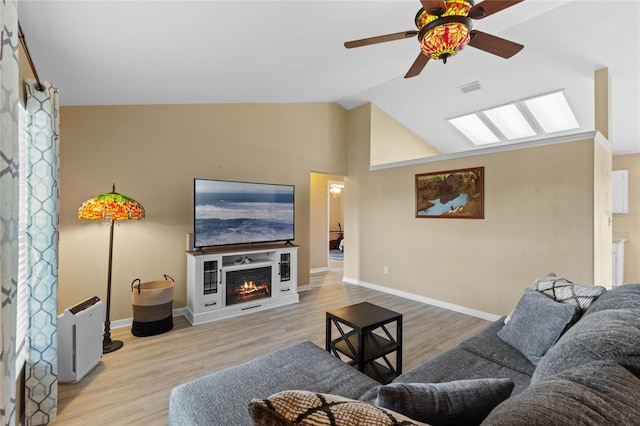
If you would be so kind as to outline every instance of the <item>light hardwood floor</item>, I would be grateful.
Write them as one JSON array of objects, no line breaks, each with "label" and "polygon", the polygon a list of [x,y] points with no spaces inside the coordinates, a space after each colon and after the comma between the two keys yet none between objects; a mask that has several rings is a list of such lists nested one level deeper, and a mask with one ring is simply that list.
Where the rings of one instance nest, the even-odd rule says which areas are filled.
[{"label": "light hardwood floor", "polygon": [[403,371],[407,371],[421,362],[450,347],[487,325],[487,321],[361,287],[342,283],[340,264],[332,264],[328,272],[311,275],[312,290],[300,293],[300,303],[244,316],[192,327],[184,317],[174,317],[174,329],[161,335],[141,338],[132,336],[128,327],[112,331],[112,338],[124,341],[124,347],[118,351],[104,355],[102,361],[77,384],[59,384],[58,416],[53,425],[166,425],[168,421],[168,402],[171,389],[179,384],[249,360],[303,340],[309,340],[323,348],[325,343],[325,312],[362,301],[368,301],[403,314]]}]

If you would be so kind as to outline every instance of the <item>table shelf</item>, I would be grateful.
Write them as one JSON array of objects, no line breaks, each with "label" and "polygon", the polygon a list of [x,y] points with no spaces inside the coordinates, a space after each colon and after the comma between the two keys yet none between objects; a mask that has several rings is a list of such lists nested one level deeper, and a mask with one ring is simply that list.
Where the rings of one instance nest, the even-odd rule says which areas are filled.
[{"label": "table shelf", "polygon": [[[357,304],[326,313],[326,349],[340,359],[340,353],[349,359],[348,364],[354,367],[383,384],[389,383],[402,372],[402,314],[377,306],[368,302]],[[396,326],[396,333],[395,338],[385,326],[395,322]],[[395,353],[395,367],[386,356]],[[332,339],[332,332],[334,328],[338,331],[340,336]],[[383,365],[380,360],[384,361]]]},{"label": "table shelf", "polygon": [[[399,344],[394,340],[390,340],[373,333],[365,333],[363,337],[364,339],[364,363],[368,362],[389,354],[397,350]],[[344,338],[340,337],[331,341],[331,346],[339,352],[352,359],[357,359],[357,353],[353,353]],[[346,334],[349,342],[353,348],[357,348],[358,344],[358,331],[354,330]]]}]

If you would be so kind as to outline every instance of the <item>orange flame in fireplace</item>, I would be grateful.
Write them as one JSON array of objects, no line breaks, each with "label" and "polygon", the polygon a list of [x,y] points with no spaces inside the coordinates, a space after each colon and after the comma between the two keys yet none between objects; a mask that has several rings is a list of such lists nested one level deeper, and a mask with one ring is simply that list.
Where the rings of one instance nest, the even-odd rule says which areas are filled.
[{"label": "orange flame in fireplace", "polygon": [[245,281],[243,285],[241,287],[241,293],[244,294],[249,294],[255,292],[259,290],[268,290],[266,286],[262,285],[263,286],[258,286],[252,281]]}]

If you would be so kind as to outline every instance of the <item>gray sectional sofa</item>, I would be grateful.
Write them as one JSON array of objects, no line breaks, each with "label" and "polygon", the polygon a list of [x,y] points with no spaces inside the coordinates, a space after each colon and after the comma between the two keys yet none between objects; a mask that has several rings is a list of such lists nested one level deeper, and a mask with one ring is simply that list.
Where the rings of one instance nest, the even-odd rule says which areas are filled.
[{"label": "gray sectional sofa", "polygon": [[[234,367],[217,372],[174,388],[170,396],[169,421],[170,426],[205,425],[250,425],[257,414],[256,401],[265,400],[260,409],[272,410],[276,404],[267,399],[277,392],[296,390],[340,396],[371,406],[379,405],[416,421],[390,424],[577,425],[640,425],[640,284],[627,284],[602,293],[584,297],[567,281],[551,275],[539,280],[527,290],[505,324],[504,319],[496,321],[480,332],[449,350],[400,375],[390,385],[382,386],[311,342],[302,342]],[[501,385],[499,399],[494,392],[490,402],[479,394]],[[261,421],[263,425],[292,425],[281,416],[277,420]],[[437,384],[453,387],[455,392],[443,395]],[[485,404],[481,412],[473,407],[479,401]],[[572,296],[563,300],[561,287]],[[470,383],[474,388],[471,395],[465,390]],[[548,288],[535,288],[542,281]],[[505,383],[511,384],[504,395]],[[487,388],[486,379],[494,380]],[[355,420],[344,423],[356,425]]]}]

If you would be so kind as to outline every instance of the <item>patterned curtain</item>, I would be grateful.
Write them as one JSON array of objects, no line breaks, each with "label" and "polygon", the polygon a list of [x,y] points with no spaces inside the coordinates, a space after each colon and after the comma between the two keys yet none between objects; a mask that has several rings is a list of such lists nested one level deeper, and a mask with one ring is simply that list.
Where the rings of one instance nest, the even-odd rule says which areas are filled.
[{"label": "patterned curtain", "polygon": [[0,330],[2,347],[0,353],[0,421],[5,425],[15,425],[16,357],[16,302],[18,263],[18,243],[17,239],[18,221],[19,165],[18,156],[18,116],[19,94],[18,43],[18,29],[17,4],[16,0],[3,0],[0,4],[1,41],[0,48],[0,275],[1,301]]},{"label": "patterned curtain", "polygon": [[58,236],[59,191],[58,186],[59,160],[59,121],[58,92],[50,83],[42,81],[45,90],[38,90],[36,80],[27,80],[25,85],[26,91],[27,131],[28,140],[27,151],[27,280],[29,284],[27,307],[30,320],[27,333],[29,342],[25,369],[25,416],[27,425],[41,425],[55,420],[57,409],[57,338],[56,334],[57,308]]}]

